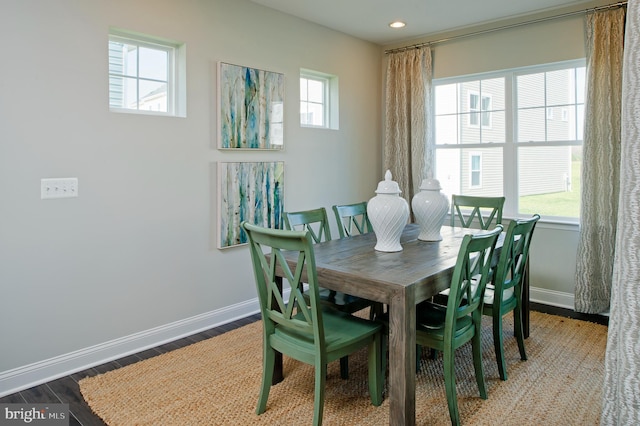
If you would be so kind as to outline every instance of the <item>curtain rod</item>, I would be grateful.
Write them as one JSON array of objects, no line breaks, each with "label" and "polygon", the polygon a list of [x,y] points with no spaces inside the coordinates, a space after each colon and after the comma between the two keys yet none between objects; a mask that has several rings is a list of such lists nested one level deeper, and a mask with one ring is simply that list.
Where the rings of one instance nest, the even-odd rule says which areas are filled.
[{"label": "curtain rod", "polygon": [[393,49],[385,50],[385,54],[400,52],[415,48],[423,47],[463,38],[480,35],[493,32],[527,25],[566,17],[595,11],[611,9],[623,6],[627,4],[627,0],[607,5],[556,15],[508,25],[474,32],[450,37],[432,41],[415,44]]}]

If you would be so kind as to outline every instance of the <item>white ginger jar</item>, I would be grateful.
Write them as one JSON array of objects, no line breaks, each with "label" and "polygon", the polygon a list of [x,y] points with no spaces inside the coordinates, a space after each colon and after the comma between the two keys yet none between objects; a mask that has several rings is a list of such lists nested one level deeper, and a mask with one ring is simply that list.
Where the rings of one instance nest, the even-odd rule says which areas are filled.
[{"label": "white ginger jar", "polygon": [[407,201],[403,198],[399,196],[401,192],[397,183],[392,180],[391,172],[388,169],[385,174],[385,180],[379,183],[376,192],[376,196],[369,200],[367,207],[367,213],[377,239],[374,249],[383,252],[397,252],[403,249],[400,243],[400,238],[409,217],[409,207]]},{"label": "white ginger jar", "polygon": [[449,202],[447,197],[442,193],[440,184],[437,179],[424,179],[421,184],[420,190],[413,198],[411,204],[415,219],[420,227],[420,231],[418,239],[424,241],[440,241],[442,238],[440,231],[449,208]]}]

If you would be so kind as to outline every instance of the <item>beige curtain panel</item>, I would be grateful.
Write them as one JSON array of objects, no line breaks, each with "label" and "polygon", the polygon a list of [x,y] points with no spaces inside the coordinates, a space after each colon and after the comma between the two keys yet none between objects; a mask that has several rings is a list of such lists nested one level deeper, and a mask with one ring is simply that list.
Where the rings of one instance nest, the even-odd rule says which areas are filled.
[{"label": "beige curtain panel", "polygon": [[616,238],[616,220],[618,207],[620,175],[620,127],[622,84],[622,72],[625,8],[610,9],[586,14],[587,46],[587,91],[585,107],[581,205],[581,227],[577,255],[575,301],[575,311],[589,313],[601,313],[609,310],[613,266]]},{"label": "beige curtain panel", "polygon": [[622,137],[620,172],[620,201],[618,211],[618,236],[615,255],[610,317],[605,365],[605,380],[603,392],[603,407],[601,425],[640,425],[640,260],[640,215],[638,205],[640,196],[640,0],[630,0],[628,4],[623,72],[622,119],[621,133]]},{"label": "beige curtain panel", "polygon": [[432,62],[430,46],[419,47],[389,54],[386,76],[384,161],[384,170],[391,170],[393,177],[403,192],[402,196],[409,202],[414,194],[418,191],[421,182],[432,169],[432,149],[427,149],[428,137],[430,130],[429,107],[431,103]]}]

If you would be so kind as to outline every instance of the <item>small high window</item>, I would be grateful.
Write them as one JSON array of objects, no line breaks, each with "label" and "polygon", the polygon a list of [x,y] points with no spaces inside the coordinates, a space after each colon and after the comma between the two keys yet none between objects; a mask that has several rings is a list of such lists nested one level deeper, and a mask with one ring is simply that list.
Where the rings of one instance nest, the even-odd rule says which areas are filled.
[{"label": "small high window", "polygon": [[181,54],[185,46],[174,42],[170,42],[145,36],[133,35],[123,31],[111,30],[109,36],[108,50],[109,68],[109,106],[111,111],[126,112],[137,112],[150,114],[184,116],[184,102],[179,101],[185,96],[182,89],[184,85],[184,58]]},{"label": "small high window", "polygon": [[300,122],[302,127],[313,127],[338,129],[338,82],[337,77],[326,74],[308,70],[301,70],[300,75]]}]

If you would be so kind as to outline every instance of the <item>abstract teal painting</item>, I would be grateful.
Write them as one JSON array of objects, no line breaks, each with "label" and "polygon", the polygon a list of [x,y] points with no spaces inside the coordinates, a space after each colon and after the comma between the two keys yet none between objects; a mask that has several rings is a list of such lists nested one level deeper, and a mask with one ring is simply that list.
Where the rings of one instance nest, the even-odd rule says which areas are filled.
[{"label": "abstract teal painting", "polygon": [[267,150],[282,149],[284,144],[283,131],[284,81],[284,74],[220,62],[218,69],[218,92],[219,100],[218,104],[219,112],[218,123],[219,149],[262,149]]},{"label": "abstract teal painting", "polygon": [[219,201],[218,206],[219,228],[218,248],[226,248],[243,244],[248,242],[246,234],[240,225],[245,220],[253,224],[269,228],[282,229],[283,220],[282,216],[284,207],[284,162],[218,162],[218,173]]}]

